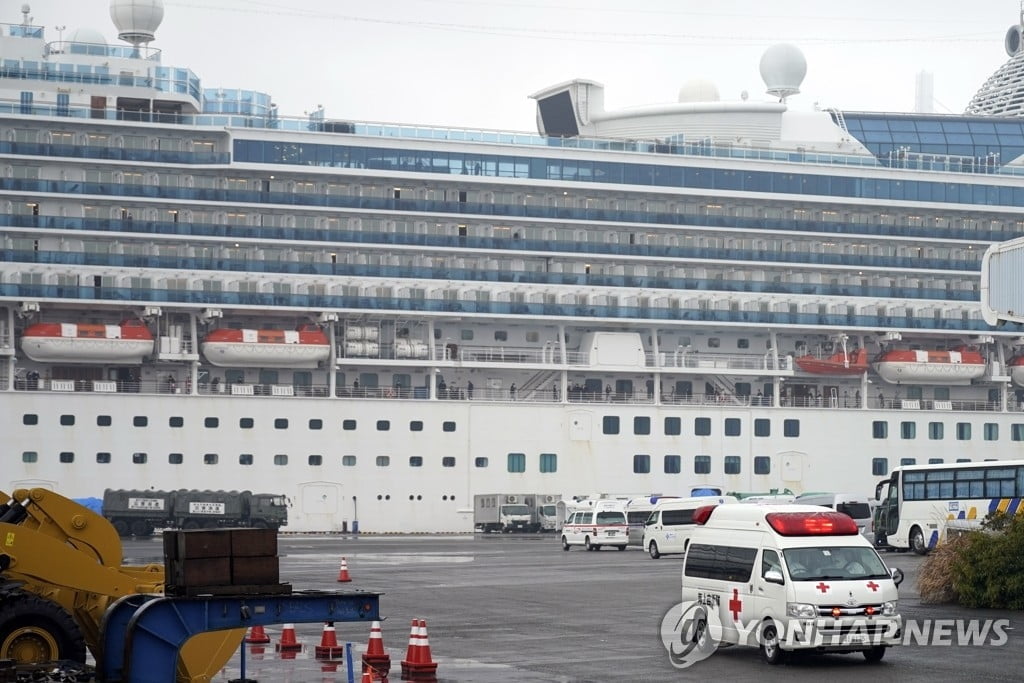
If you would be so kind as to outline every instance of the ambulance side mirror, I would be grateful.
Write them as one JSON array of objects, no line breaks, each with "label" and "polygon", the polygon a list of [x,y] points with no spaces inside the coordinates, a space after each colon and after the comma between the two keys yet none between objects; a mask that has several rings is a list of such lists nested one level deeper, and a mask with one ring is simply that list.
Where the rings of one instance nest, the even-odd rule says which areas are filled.
[{"label": "ambulance side mirror", "polygon": [[894,583],[897,587],[903,582],[904,578],[904,574],[902,570],[898,568],[893,568],[889,570]]},{"label": "ambulance side mirror", "polygon": [[767,582],[780,585],[784,585],[784,578],[782,572],[776,569],[770,569],[764,572],[763,578]]}]

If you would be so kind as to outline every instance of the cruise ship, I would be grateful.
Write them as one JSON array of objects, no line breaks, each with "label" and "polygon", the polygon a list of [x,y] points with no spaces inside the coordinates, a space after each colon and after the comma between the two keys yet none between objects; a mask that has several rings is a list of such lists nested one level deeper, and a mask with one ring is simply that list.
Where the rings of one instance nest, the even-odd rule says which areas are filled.
[{"label": "cruise ship", "polygon": [[1019,23],[1006,34],[1007,63],[982,84],[963,116],[791,108],[807,66],[801,52],[790,44],[770,47],[759,62],[767,96],[726,101],[704,81],[683,86],[677,102],[610,111],[600,82],[578,79],[536,91],[537,133],[392,125],[329,117],[323,110],[288,118],[267,93],[206,86],[191,69],[167,65],[154,42],[164,12],[160,0],[112,0],[110,9],[121,45],[85,29],[53,42],[25,13],[0,26],[0,412],[4,417],[3,487],[49,487],[71,497],[99,497],[106,488],[249,490],[285,494],[291,506],[288,529],[296,531],[470,532],[474,494],[566,496],[625,491],[683,495],[694,488],[870,491],[899,464],[1018,458],[1024,442],[1024,327],[985,324],[979,302],[981,256],[989,245],[1024,235],[1024,61]]}]

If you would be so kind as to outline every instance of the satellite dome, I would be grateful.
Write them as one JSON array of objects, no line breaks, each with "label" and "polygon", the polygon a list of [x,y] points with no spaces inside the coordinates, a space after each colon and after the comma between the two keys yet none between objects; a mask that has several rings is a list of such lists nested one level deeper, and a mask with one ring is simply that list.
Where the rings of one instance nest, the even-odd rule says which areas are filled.
[{"label": "satellite dome", "polygon": [[97,30],[90,28],[78,28],[70,33],[68,40],[71,42],[105,45],[107,44],[106,38]]},{"label": "satellite dome", "polygon": [[162,20],[164,12],[163,0],[110,0],[110,15],[118,31],[118,37],[122,40],[137,45],[150,42],[154,39],[155,32]]},{"label": "satellite dome", "polygon": [[712,82],[706,79],[697,78],[689,80],[682,85],[678,94],[678,101],[684,103],[709,102],[719,101],[720,95],[717,86]]},{"label": "satellite dome", "polygon": [[784,99],[789,96],[800,92],[799,88],[806,74],[807,65],[804,55],[797,47],[790,44],[776,44],[765,51],[760,61],[760,71],[762,78],[766,85],[768,94]]}]

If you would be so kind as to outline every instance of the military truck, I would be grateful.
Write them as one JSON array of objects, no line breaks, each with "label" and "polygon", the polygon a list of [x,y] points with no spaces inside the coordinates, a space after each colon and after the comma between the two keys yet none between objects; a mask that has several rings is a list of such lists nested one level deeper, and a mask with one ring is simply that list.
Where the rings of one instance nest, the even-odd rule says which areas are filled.
[{"label": "military truck", "polygon": [[178,490],[172,491],[107,489],[104,493],[102,514],[114,527],[120,536],[149,536],[158,528],[189,529],[232,527],[279,528],[287,524],[287,502],[284,495],[246,491]]}]

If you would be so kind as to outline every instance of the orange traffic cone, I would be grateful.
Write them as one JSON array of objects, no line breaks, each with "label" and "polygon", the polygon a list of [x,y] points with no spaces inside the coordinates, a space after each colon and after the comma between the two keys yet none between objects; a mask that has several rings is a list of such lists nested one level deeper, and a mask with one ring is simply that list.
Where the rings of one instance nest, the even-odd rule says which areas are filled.
[{"label": "orange traffic cone", "polygon": [[425,620],[418,619],[416,628],[415,645],[413,657],[410,661],[402,662],[403,666],[402,679],[420,681],[436,681],[436,674],[437,664],[433,662],[427,634],[426,624]]},{"label": "orange traffic cone", "polygon": [[301,645],[297,642],[294,624],[286,623],[283,627],[280,640],[276,645],[276,650],[280,652],[293,652],[301,649]]},{"label": "orange traffic cone", "polygon": [[342,557],[337,582],[351,582],[352,580],[349,574],[346,558]]},{"label": "orange traffic cone", "polygon": [[271,642],[269,636],[267,635],[263,626],[258,625],[251,628],[249,635],[245,638],[245,642],[249,644],[265,644]]},{"label": "orange traffic cone", "polygon": [[374,683],[374,680],[370,671],[364,671],[361,678],[361,683]]},{"label": "orange traffic cone", "polygon": [[337,641],[335,628],[332,622],[326,622],[323,628],[321,643],[314,647],[315,657],[319,659],[327,659],[339,656],[343,650],[343,647],[339,646]]},{"label": "orange traffic cone", "polygon": [[401,662],[401,677],[404,681],[408,675],[410,670],[410,666],[415,663],[418,652],[418,645],[419,637],[418,624],[419,620],[414,618],[412,621],[410,636],[406,657]]},{"label": "orange traffic cone", "polygon": [[390,672],[391,662],[390,655],[386,653],[384,648],[380,621],[373,621],[371,625],[371,631],[366,650],[362,657],[362,670],[364,674],[372,673],[386,680]]}]

